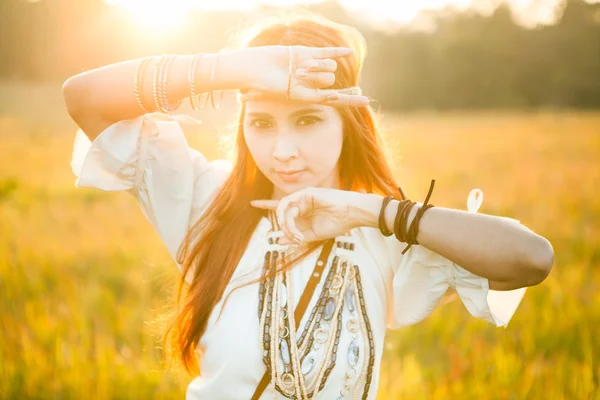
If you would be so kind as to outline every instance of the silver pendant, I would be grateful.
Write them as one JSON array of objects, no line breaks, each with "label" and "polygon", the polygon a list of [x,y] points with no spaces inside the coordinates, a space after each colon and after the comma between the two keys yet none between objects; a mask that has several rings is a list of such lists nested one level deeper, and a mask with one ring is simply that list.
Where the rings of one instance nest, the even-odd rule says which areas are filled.
[{"label": "silver pendant", "polygon": [[356,308],[355,297],[355,296],[353,288],[349,287],[348,288],[345,293],[345,298],[344,300],[350,312],[354,312]]},{"label": "silver pendant", "polygon": [[359,348],[358,344],[356,340],[352,340],[348,348],[348,362],[351,367],[355,367],[358,363],[359,357]]},{"label": "silver pendant", "polygon": [[282,308],[286,306],[287,302],[287,289],[285,284],[281,284],[280,293],[280,305]]},{"label": "silver pendant", "polygon": [[280,351],[281,357],[284,363],[286,364],[290,364],[290,357],[289,348],[285,339],[280,341]]},{"label": "silver pendant", "polygon": [[305,358],[302,363],[301,369],[303,375],[307,375],[313,368],[315,364],[316,360],[316,352],[310,352]]},{"label": "silver pendant", "polygon": [[326,302],[324,312],[323,318],[326,322],[327,321],[331,320],[335,311],[335,300],[333,297],[329,297]]}]

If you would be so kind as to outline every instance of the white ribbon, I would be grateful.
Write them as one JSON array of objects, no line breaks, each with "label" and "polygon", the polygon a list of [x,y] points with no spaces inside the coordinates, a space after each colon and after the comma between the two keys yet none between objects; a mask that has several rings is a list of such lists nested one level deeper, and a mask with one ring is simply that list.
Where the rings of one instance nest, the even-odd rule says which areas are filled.
[{"label": "white ribbon", "polygon": [[468,212],[475,213],[478,211],[483,201],[483,191],[480,189],[476,188],[471,190],[468,196],[467,203],[467,208]]}]

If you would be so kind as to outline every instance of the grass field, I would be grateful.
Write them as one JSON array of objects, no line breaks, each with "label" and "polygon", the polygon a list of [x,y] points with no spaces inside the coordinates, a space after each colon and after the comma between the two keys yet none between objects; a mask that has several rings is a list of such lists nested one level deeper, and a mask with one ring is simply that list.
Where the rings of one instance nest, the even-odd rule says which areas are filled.
[{"label": "grass field", "polygon": [[[471,317],[459,300],[439,307],[430,318],[412,327],[389,332],[383,363],[379,399],[600,399],[600,200],[597,195],[600,182],[600,113],[477,113],[384,115],[382,121],[393,153],[396,176],[409,198],[424,199],[431,178],[437,181],[431,202],[435,205],[465,209],[468,190],[479,187],[485,193],[480,212],[513,217],[549,239],[555,248],[555,264],[551,275],[539,286],[531,287],[506,330]],[[69,165],[74,128],[62,106],[58,88],[9,88],[0,97],[0,342],[0,399],[183,399],[187,383],[192,379],[179,370],[165,372],[161,361],[160,326],[152,321],[171,305],[177,274],[169,255],[132,198],[124,194],[76,188]],[[222,120],[205,123],[200,134],[188,141],[211,158],[218,157],[216,127]],[[38,107],[23,108],[32,92]]]}]

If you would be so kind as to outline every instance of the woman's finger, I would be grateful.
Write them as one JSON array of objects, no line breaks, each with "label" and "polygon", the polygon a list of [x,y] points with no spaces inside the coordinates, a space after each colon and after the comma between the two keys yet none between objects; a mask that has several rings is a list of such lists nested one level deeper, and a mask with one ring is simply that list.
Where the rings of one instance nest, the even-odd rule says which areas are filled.
[{"label": "woman's finger", "polygon": [[308,61],[302,69],[312,72],[335,72],[337,69],[337,62],[332,59],[316,59]]},{"label": "woman's finger", "polygon": [[[302,236],[303,236],[303,241],[300,243],[308,243],[313,242],[319,240],[323,240],[323,238],[317,237],[312,230],[308,229],[308,230],[299,231]],[[294,239],[290,239],[286,236],[284,236],[279,240],[279,244],[300,244],[299,242],[292,240]]]},{"label": "woman's finger", "polygon": [[[279,238],[278,244],[282,245],[286,245],[293,244],[293,242],[285,237],[286,236]],[[294,244],[296,244],[295,242]]]},{"label": "woman's finger", "polygon": [[328,96],[324,104],[332,106],[340,106],[359,107],[366,106],[370,103],[370,99],[363,95],[352,95],[336,93]]},{"label": "woman's finger", "polygon": [[279,200],[253,200],[250,202],[252,206],[257,208],[275,210],[279,204]]},{"label": "woman's finger", "polygon": [[297,239],[297,243],[301,243],[304,239],[302,233],[298,229],[296,225],[295,220],[298,216],[300,212],[299,206],[295,205],[290,205],[285,213],[285,221],[284,225],[288,232],[293,235],[294,238]]},{"label": "woman's finger", "polygon": [[[296,100],[308,103],[312,103],[333,106],[343,106],[360,107],[369,105],[370,101],[368,97],[361,95],[351,95],[339,93],[335,90],[331,89],[325,89],[311,88],[306,85],[304,86],[297,85],[291,92],[291,100]],[[240,96],[242,101],[265,99],[281,99],[284,97],[269,93],[256,91],[252,91]]]},{"label": "woman's finger", "polygon": [[349,56],[355,53],[351,48],[345,47],[326,47],[324,48],[312,48],[312,55],[316,58],[322,59],[331,58],[336,58]]},{"label": "woman's finger", "polygon": [[330,72],[308,72],[304,70],[299,70],[296,74],[299,79],[301,79],[306,86],[313,88],[323,88],[331,86],[335,83],[335,77],[334,73]]},{"label": "woman's finger", "polygon": [[280,200],[275,212],[277,220],[277,222],[281,229],[284,234],[291,239],[293,239],[293,234],[290,233],[285,226],[285,212],[290,203],[290,196],[286,196]]},{"label": "woman's finger", "polygon": [[319,89],[313,89],[302,87],[298,87],[293,91],[294,97],[302,101],[333,106],[346,106],[359,107],[368,105],[370,101],[368,97],[356,94],[352,95],[339,93],[335,90],[331,89],[327,90]]}]

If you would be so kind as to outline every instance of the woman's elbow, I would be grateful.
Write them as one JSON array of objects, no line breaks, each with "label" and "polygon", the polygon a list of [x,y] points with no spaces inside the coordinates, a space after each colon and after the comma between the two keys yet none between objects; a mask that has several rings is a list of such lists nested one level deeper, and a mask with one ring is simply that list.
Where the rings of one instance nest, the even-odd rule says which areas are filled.
[{"label": "woman's elbow", "polygon": [[531,275],[530,280],[532,285],[536,285],[544,281],[549,275],[554,263],[554,250],[550,242],[545,238],[536,234],[532,239],[529,246],[528,251],[527,269],[529,270]]},{"label": "woman's elbow", "polygon": [[67,79],[63,84],[62,89],[63,98],[68,114],[74,119],[83,112],[85,107],[87,90],[84,85],[83,85],[79,76],[75,75]]}]

